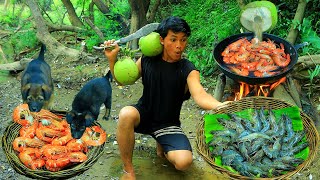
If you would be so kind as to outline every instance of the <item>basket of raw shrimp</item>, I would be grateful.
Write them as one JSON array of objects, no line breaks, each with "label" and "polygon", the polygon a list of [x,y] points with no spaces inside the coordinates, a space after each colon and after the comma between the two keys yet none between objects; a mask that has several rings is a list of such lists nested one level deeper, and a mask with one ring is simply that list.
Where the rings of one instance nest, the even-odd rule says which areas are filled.
[{"label": "basket of raw shrimp", "polygon": [[103,153],[105,143],[107,134],[98,123],[95,122],[92,126],[86,129],[81,139],[72,139],[71,132],[69,125],[65,119],[65,112],[51,112],[46,110],[42,110],[37,113],[31,113],[26,104],[23,104],[18,106],[14,109],[12,117],[13,121],[6,129],[2,138],[2,146],[9,162],[14,169],[19,173],[26,176],[37,179],[56,179],[73,177],[89,169],[98,159]]},{"label": "basket of raw shrimp", "polygon": [[197,128],[196,147],[198,152],[212,168],[234,179],[285,179],[290,177],[307,167],[315,158],[318,147],[319,139],[319,135],[315,126],[311,118],[304,113],[297,107],[279,99],[255,96],[257,97],[248,97],[230,103],[218,110],[204,116],[204,121],[200,122]]}]

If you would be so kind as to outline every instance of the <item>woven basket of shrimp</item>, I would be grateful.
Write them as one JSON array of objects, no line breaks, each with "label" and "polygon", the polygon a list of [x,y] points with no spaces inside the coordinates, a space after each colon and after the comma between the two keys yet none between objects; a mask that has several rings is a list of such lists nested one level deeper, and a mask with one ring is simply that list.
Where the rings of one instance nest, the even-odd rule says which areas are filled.
[{"label": "woven basket of shrimp", "polygon": [[[5,131],[2,138],[2,146],[10,165],[19,173],[28,177],[38,179],[66,179],[80,174],[92,167],[103,153],[105,144],[105,141],[96,146],[92,145],[87,145],[82,138],[78,140],[70,138],[66,138],[65,136],[50,138],[52,140],[39,138],[38,131],[33,138],[27,137],[29,136],[24,137],[21,135],[24,127],[23,123],[12,122],[8,126]],[[65,111],[53,111],[48,113],[43,115],[43,119],[39,120],[39,115],[32,115],[39,123],[43,123],[45,119],[51,119],[49,117],[58,118],[65,122]],[[94,122],[90,128],[95,127],[101,127],[99,123]],[[37,129],[43,129],[38,124]],[[53,125],[51,124],[47,126]],[[54,132],[58,134],[60,133]]]},{"label": "woven basket of shrimp", "polygon": [[286,179],[291,177],[308,166],[312,162],[316,155],[319,141],[319,135],[312,119],[297,107],[282,100],[269,97],[259,97],[247,97],[240,100],[232,102],[223,107],[203,116],[204,120],[198,123],[196,135],[196,148],[198,152],[211,167],[227,175],[232,179]]}]

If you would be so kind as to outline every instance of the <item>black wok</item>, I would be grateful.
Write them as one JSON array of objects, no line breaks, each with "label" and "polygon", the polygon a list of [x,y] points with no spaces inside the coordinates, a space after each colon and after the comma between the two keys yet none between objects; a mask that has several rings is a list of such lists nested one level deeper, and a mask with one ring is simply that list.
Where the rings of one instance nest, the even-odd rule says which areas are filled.
[{"label": "black wok", "polygon": [[226,65],[223,61],[223,58],[221,54],[227,46],[233,42],[234,42],[241,38],[245,37],[249,40],[250,40],[254,37],[254,33],[243,33],[239,34],[233,35],[225,39],[218,43],[216,47],[214,49],[214,57],[218,65],[224,74],[230,78],[238,82],[245,82],[245,83],[254,85],[257,84],[263,84],[276,82],[276,81],[285,76],[292,70],[298,59],[297,48],[287,41],[286,40],[279,37],[271,34],[263,33],[263,40],[265,41],[269,39],[273,41],[277,44],[279,45],[281,43],[284,45],[285,49],[285,53],[290,55],[291,60],[287,67],[283,67],[285,68],[278,74],[271,76],[266,77],[244,76],[239,75],[231,71]]}]

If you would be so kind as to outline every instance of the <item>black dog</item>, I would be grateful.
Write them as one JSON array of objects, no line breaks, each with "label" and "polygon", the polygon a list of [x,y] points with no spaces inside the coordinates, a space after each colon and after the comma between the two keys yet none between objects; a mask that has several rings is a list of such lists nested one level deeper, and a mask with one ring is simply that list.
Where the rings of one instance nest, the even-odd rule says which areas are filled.
[{"label": "black dog", "polygon": [[38,112],[42,109],[49,109],[53,100],[53,96],[52,96],[54,88],[53,87],[53,83],[51,75],[51,71],[50,66],[46,63],[44,59],[44,54],[47,47],[43,44],[40,51],[38,58],[33,60],[29,62],[22,74],[21,83],[21,91],[23,102],[24,103],[28,104],[30,111],[34,112]]},{"label": "black dog", "polygon": [[78,139],[82,136],[86,128],[90,126],[97,119],[100,112],[100,106],[104,103],[106,110],[105,114],[103,119],[108,120],[110,115],[112,95],[112,89],[110,83],[112,80],[112,76],[110,71],[103,77],[93,79],[86,83],[76,96],[72,104],[72,110],[66,114],[66,118],[68,123],[70,124],[72,137]]}]

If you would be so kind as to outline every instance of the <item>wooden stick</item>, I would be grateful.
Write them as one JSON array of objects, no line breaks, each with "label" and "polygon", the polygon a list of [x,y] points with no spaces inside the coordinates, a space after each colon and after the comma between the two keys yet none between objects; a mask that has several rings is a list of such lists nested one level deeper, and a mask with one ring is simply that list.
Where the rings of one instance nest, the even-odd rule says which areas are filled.
[{"label": "wooden stick", "polygon": [[32,59],[28,59],[24,58],[22,59],[19,61],[18,61],[11,63],[4,64],[0,64],[0,70],[4,70],[13,71],[23,70]]},{"label": "wooden stick", "polygon": [[218,100],[218,101],[222,101],[222,98],[223,96],[226,83],[226,76],[222,73],[218,75],[218,77],[215,90],[214,93],[214,98]]},{"label": "wooden stick", "polygon": [[287,76],[287,79],[286,84],[288,88],[288,91],[298,107],[301,108],[302,108],[302,106],[299,92],[298,91],[296,85],[298,84],[296,84],[291,76]]},{"label": "wooden stick", "polygon": [[285,101],[293,105],[296,105],[295,101],[291,96],[286,90],[284,86],[281,84],[279,85],[275,88],[275,89],[273,93],[273,97],[284,100]]}]

